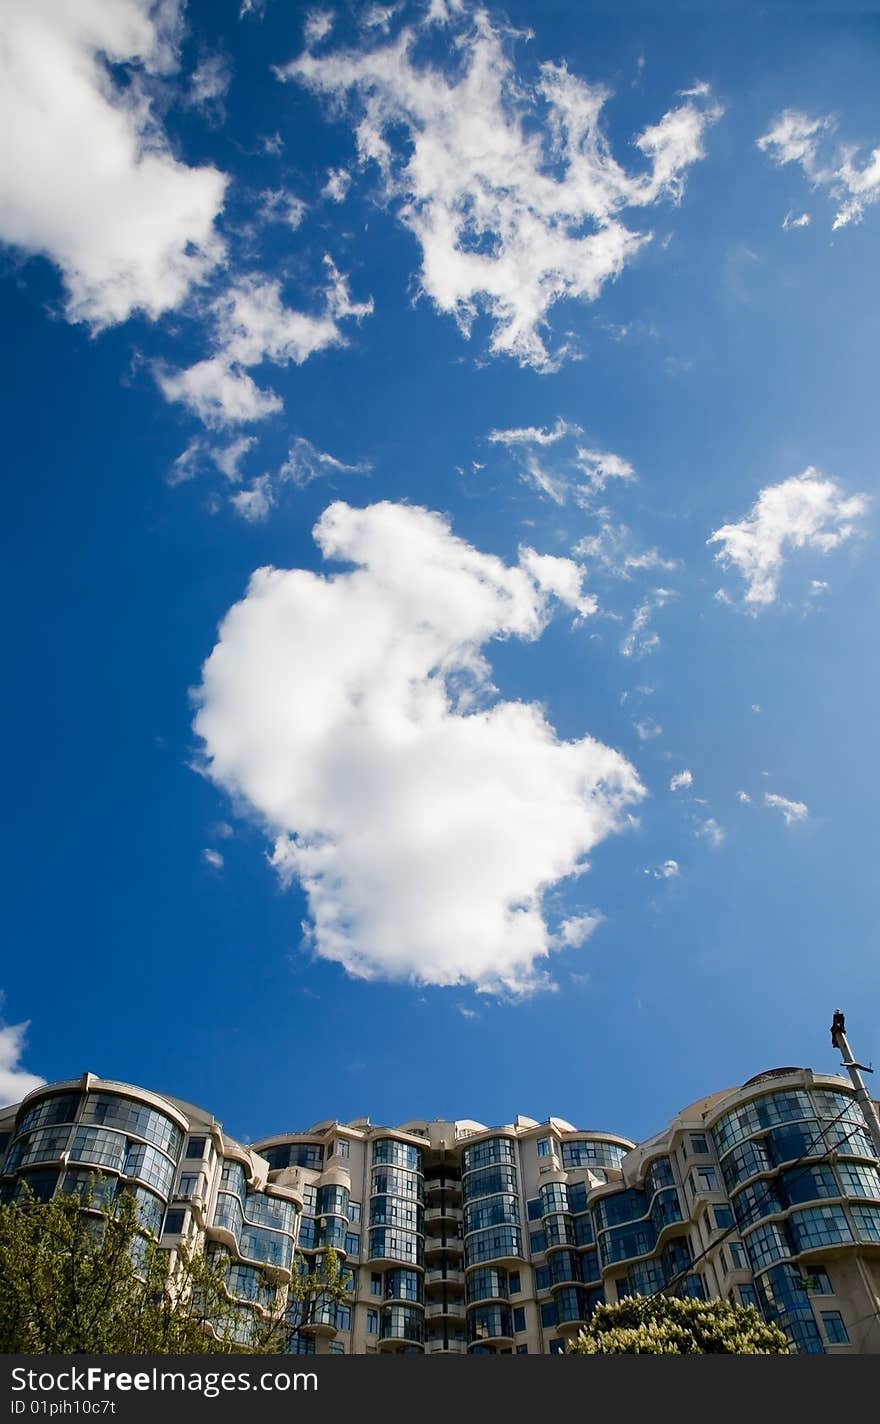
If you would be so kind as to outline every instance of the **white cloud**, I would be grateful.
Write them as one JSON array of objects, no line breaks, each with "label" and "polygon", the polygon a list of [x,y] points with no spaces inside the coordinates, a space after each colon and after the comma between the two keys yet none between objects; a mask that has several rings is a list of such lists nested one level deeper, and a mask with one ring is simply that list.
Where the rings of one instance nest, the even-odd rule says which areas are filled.
[{"label": "white cloud", "polygon": [[480,1016],[478,1012],[466,1006],[460,1004],[456,1006],[460,1015],[466,1019],[471,1020],[479,1019]]},{"label": "white cloud", "polygon": [[216,445],[201,438],[195,438],[175,460],[168,476],[168,483],[173,486],[194,478],[206,464],[212,465],[223,474],[230,483],[238,483],[241,478],[241,464],[256,443],[256,436],[241,436],[223,445]]},{"label": "white cloud", "polygon": [[789,211],[784,218],[782,225],[783,230],[787,231],[801,229],[810,225],[811,219],[809,213],[804,212],[797,216],[793,211]]},{"label": "white cloud", "polygon": [[794,801],[773,793],[765,793],[764,800],[765,807],[780,810],[787,826],[808,819],[809,811],[806,803]]},{"label": "white cloud", "polygon": [[486,438],[492,443],[499,443],[507,446],[534,445],[542,446],[553,444],[570,434],[582,434],[581,427],[563,420],[560,416],[550,430],[540,427],[522,427],[507,429],[493,429]]},{"label": "white cloud", "polygon": [[633,721],[633,725],[640,740],[644,742],[653,739],[662,734],[662,727],[650,718]]},{"label": "white cloud", "polygon": [[680,874],[680,867],[678,862],[673,859],[669,859],[658,866],[646,868],[644,873],[654,878],[661,879],[670,879],[679,878]]},{"label": "white cloud", "polygon": [[212,848],[204,848],[201,853],[203,862],[207,865],[216,870],[221,870],[224,866],[224,857],[220,852]]},{"label": "white cloud", "polygon": [[351,174],[345,168],[329,168],[327,180],[322,191],[322,196],[335,203],[342,203],[347,196],[351,183]]},{"label": "white cloud", "polygon": [[760,704],[755,703],[751,704],[752,713],[759,714],[762,712],[762,708]]},{"label": "white cloud", "polygon": [[630,627],[620,646],[620,652],[624,657],[643,656],[654,651],[660,644],[660,638],[656,631],[649,631],[651,620],[655,611],[660,609],[675,596],[674,591],[662,587],[652,590],[634,612]]},{"label": "white cloud", "polygon": [[[314,531],[323,556],[355,567],[332,575],[268,568],[255,572],[245,598],[228,612],[204,670],[195,729],[204,742],[206,770],[218,785],[255,809],[274,842],[272,862],[284,882],[299,880],[307,896],[314,950],[356,976],[523,993],[547,981],[542,962],[567,932],[549,923],[543,897],[551,888],[587,870],[586,856],[603,838],[627,825],[627,809],[644,795],[637,773],[621,754],[590,738],[562,742],[539,705],[498,699],[491,685],[484,647],[494,639],[537,639],[553,610],[545,564],[540,582],[525,562],[511,567],[455,537],[442,517],[420,508],[384,503],[359,510],[337,501],[325,511]],[[573,601],[567,569],[560,583]]]},{"label": "white cloud", "polygon": [[675,792],[684,789],[690,789],[693,785],[694,778],[692,772],[688,769],[683,769],[682,771],[673,775],[670,780],[669,785],[669,790]]},{"label": "white cloud", "polygon": [[723,829],[715,819],[710,817],[698,823],[695,834],[698,838],[706,840],[713,849],[718,849],[725,839],[725,833]]},{"label": "white cloud", "polygon": [[240,515],[250,522],[258,522],[266,517],[278,501],[282,487],[288,483],[302,489],[315,479],[337,476],[367,474],[372,467],[365,461],[347,464],[328,453],[321,451],[303,437],[294,437],[290,445],[287,458],[274,474],[263,474],[252,481],[249,486],[231,497],[230,502]]},{"label": "white cloud", "polygon": [[261,205],[260,214],[265,221],[283,223],[295,231],[299,228],[307,211],[307,204],[290,190],[283,189],[267,189],[261,195]]},{"label": "white cloud", "polygon": [[808,467],[803,473],[761,490],[748,515],[739,522],[725,525],[714,532],[706,543],[722,545],[714,557],[725,567],[734,566],[746,582],[745,604],[753,613],[775,601],[786,552],[793,549],[809,548],[825,555],[855,534],[857,520],[867,511],[868,499],[861,495],[846,496],[834,479],[824,477],[815,467]]},{"label": "white cloud", "polygon": [[361,163],[374,162],[381,172],[386,200],[421,247],[421,288],[439,311],[453,315],[465,335],[481,312],[492,322],[491,349],[543,371],[553,370],[568,352],[549,350],[545,339],[549,311],[562,297],[593,301],[652,235],[626,227],[621,215],[628,209],[648,208],[663,199],[680,201],[688,168],[702,156],[705,128],[721,114],[702,93],[688,97],[633,139],[640,170],[627,172],[614,157],[600,121],[609,90],[577,78],[562,64],[542,63],[538,83],[531,85],[518,75],[508,55],[509,29],[496,28],[486,10],[433,5],[429,17],[455,26],[449,47],[456,60],[455,74],[413,56],[421,33],[410,26],[368,49],[331,51],[319,57],[310,50],[277,71],[279,78],[298,81],[337,106],[348,104]]},{"label": "white cloud", "polygon": [[44,1079],[25,1070],[21,1065],[26,1033],[30,1022],[24,1022],[16,1025],[0,1025],[0,1107],[4,1107],[18,1102],[29,1093],[44,1084]]},{"label": "white cloud", "polygon": [[190,106],[201,110],[212,123],[221,123],[225,118],[225,100],[232,78],[232,70],[228,59],[220,53],[203,56],[192,75],[186,101]]},{"label": "white cloud", "polygon": [[304,24],[304,40],[307,46],[317,45],[332,31],[334,24],[334,18],[331,12],[316,9],[307,13]]},{"label": "white cloud", "polygon": [[747,792],[743,790],[739,790],[737,793],[737,800],[743,804],[751,804],[751,798]]},{"label": "white cloud", "polygon": [[591,937],[604,921],[604,916],[597,911],[590,914],[575,916],[565,919],[560,926],[557,936],[558,944],[567,948],[580,948]]},{"label": "white cloud", "polygon": [[[590,507],[594,496],[612,479],[632,480],[636,472],[630,463],[618,455],[586,446],[579,439],[584,433],[579,426],[559,417],[550,429],[529,426],[509,429],[494,429],[486,436],[489,443],[504,446],[515,462],[524,482],[532,484],[561,506],[570,497],[583,507]],[[556,446],[564,442],[558,451],[549,452],[548,447]]]},{"label": "white cloud", "polygon": [[[830,116],[812,118],[798,111],[786,110],[769,131],[757,140],[758,147],[766,153],[780,166],[790,163],[798,163],[814,188],[824,188],[838,206],[832,226],[833,231],[862,219],[865,207],[880,199],[880,148],[875,148],[861,166],[856,162],[857,146],[839,144],[832,150],[829,142],[824,144],[827,157],[823,159],[819,154],[824,142],[836,127],[836,121]],[[799,219],[793,226],[804,225]]]},{"label": "white cloud", "polygon": [[598,512],[601,522],[598,534],[583,537],[572,550],[577,556],[595,560],[600,570],[614,577],[629,580],[635,573],[657,569],[672,572],[678,567],[676,560],[662,558],[656,547],[646,550],[637,548],[631,530],[623,523],[615,524],[605,509]]},{"label": "white cloud", "polygon": [[373,311],[372,300],[357,304],[350,296],[346,279],[327,256],[324,260],[328,281],[323,294],[323,310],[313,315],[283,305],[280,282],[260,276],[239,279],[212,302],[215,354],[179,372],[158,369],[155,376],[167,400],[184,404],[207,425],[216,427],[257,421],[283,408],[277,393],[259,388],[245,369],[266,363],[300,365],[319,350],[347,344],[339,322],[346,318],[361,319]]},{"label": "white cloud", "polygon": [[[177,66],[174,46],[179,18],[178,0],[77,0],[8,0],[0,9],[0,130],[7,138],[0,148],[0,240],[28,254],[44,255],[60,269],[66,292],[66,314],[71,321],[87,321],[95,330],[123,321],[136,309],[153,318],[180,305],[193,285],[202,282],[223,256],[224,247],[213,225],[223,205],[226,177],[212,167],[191,168],[172,156],[164,131],[151,106],[142,77],[170,72]],[[128,66],[129,84],[117,83],[109,66]]]}]

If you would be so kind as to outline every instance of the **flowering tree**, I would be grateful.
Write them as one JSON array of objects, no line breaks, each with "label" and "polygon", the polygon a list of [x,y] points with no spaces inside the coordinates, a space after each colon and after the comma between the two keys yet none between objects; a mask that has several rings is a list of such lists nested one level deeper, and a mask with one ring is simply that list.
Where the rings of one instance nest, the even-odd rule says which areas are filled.
[{"label": "flowering tree", "polygon": [[569,1353],[589,1355],[614,1354],[664,1354],[713,1353],[758,1355],[790,1353],[790,1341],[777,1326],[765,1323],[754,1307],[745,1307],[718,1300],[708,1301],[661,1296],[650,1297],[631,1296],[616,1304],[598,1306],[587,1325],[569,1347]]}]

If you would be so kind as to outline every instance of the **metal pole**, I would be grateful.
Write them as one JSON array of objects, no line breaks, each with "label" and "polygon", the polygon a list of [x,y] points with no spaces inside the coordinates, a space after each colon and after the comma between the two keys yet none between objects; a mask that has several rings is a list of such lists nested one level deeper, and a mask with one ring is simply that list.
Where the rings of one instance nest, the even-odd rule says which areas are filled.
[{"label": "metal pole", "polygon": [[846,1034],[844,1014],[838,1009],[834,1013],[831,1028],[832,1045],[839,1050],[855,1091],[856,1097],[860,1104],[867,1128],[873,1144],[875,1154],[880,1160],[880,1116],[862,1078],[862,1071],[873,1071],[856,1061],[849,1046]]}]

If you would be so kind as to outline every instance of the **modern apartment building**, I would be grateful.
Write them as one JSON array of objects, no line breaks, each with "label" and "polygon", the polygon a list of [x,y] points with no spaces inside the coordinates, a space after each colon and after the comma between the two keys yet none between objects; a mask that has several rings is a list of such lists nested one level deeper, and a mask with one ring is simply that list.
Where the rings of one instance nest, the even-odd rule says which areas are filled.
[{"label": "modern apartment building", "polygon": [[583,1130],[555,1117],[541,1123],[520,1115],[507,1125],[415,1120],[393,1127],[329,1120],[246,1147],[229,1138],[212,1115],[179,1100],[92,1076],[42,1087],[0,1114],[0,1186],[8,1200],[26,1183],[40,1198],[75,1189],[98,1169],[104,1191],[125,1183],[138,1195],[143,1223],[172,1251],[188,1238],[228,1257],[228,1288],[240,1304],[242,1332],[266,1298],[267,1269],[275,1286],[290,1280],[299,1253],[307,1262],[332,1246],[346,1261],[349,1301],[320,1307],[292,1343],[301,1353],[561,1353],[598,1302],[663,1290],[754,1304],[805,1353],[880,1353],[880,1172],[870,1124],[849,1080],[794,1067],[761,1073],[741,1087],[711,1094],[681,1111],[660,1135],[638,1145],[613,1133]]}]

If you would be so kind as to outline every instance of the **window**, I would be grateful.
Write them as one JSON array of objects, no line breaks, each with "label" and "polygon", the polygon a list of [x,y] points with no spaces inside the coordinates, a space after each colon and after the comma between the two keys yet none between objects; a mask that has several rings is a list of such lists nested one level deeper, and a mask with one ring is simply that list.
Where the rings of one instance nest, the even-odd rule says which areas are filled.
[{"label": "window", "polygon": [[726,1206],[717,1206],[712,1209],[712,1213],[716,1229],[722,1230],[726,1230],[734,1225],[734,1219],[732,1210]]},{"label": "window", "polygon": [[849,1336],[842,1315],[838,1312],[822,1312],[821,1316],[823,1326],[828,1343],[834,1345],[844,1345],[849,1344]]},{"label": "window", "polygon": [[508,1279],[508,1289],[510,1294],[513,1295],[521,1293],[520,1272],[510,1272]]},{"label": "window", "polygon": [[555,1301],[549,1301],[541,1304],[541,1322],[543,1326],[549,1326],[556,1325],[557,1321],[557,1313]]},{"label": "window", "polygon": [[551,1140],[547,1138],[537,1140],[537,1155],[542,1158],[551,1155]]},{"label": "window", "polygon": [[190,1198],[200,1193],[200,1185],[202,1180],[200,1174],[184,1174],[180,1178],[176,1194],[177,1196]]},{"label": "window", "polygon": [[344,1247],[346,1253],[350,1255],[358,1255],[360,1251],[360,1235],[357,1233],[346,1233]]},{"label": "window", "polygon": [[521,1333],[526,1330],[525,1309],[521,1307],[516,1307],[513,1311],[513,1320],[515,1333]]},{"label": "window", "polygon": [[347,1331],[351,1329],[351,1310],[349,1306],[345,1305],[337,1305],[335,1313],[335,1324],[337,1329]]},{"label": "window", "polygon": [[566,1350],[565,1341],[560,1338],[556,1338],[549,1341],[549,1349],[551,1354],[564,1354]]},{"label": "window", "polygon": [[328,1354],[336,1356],[343,1355],[345,1354],[345,1348],[343,1342],[331,1341],[328,1348]]},{"label": "window", "polygon": [[690,1148],[692,1153],[697,1154],[706,1154],[709,1150],[706,1136],[703,1134],[690,1134]]},{"label": "window", "polygon": [[757,1293],[754,1287],[750,1285],[742,1285],[738,1288],[739,1292],[740,1301],[743,1306],[751,1306],[758,1309],[758,1300]]},{"label": "window", "polygon": [[728,1246],[728,1250],[731,1262],[731,1270],[737,1270],[747,1269],[747,1261],[744,1247],[741,1242],[731,1241]]},{"label": "window", "polygon": [[190,1137],[187,1142],[186,1155],[187,1159],[200,1159],[204,1157],[207,1138],[203,1137]]},{"label": "window", "polygon": [[532,1254],[542,1254],[546,1249],[546,1236],[544,1232],[535,1232],[530,1235],[530,1249]]},{"label": "window", "polygon": [[520,1355],[528,1354],[528,1345],[526,1344],[516,1345],[516,1353]]},{"label": "window", "polygon": [[166,1213],[165,1221],[163,1230],[165,1234],[179,1235],[183,1233],[186,1213],[180,1210],[173,1210]]},{"label": "window", "polygon": [[370,1295],[381,1297],[383,1293],[382,1284],[382,1275],[377,1273],[372,1273],[370,1279]]},{"label": "window", "polygon": [[833,1290],[828,1272],[819,1268],[804,1276],[803,1284],[806,1291],[812,1294],[833,1294]]},{"label": "window", "polygon": [[338,1139],[335,1144],[335,1154],[342,1158],[348,1158],[350,1155],[350,1145],[348,1141],[344,1139]]},{"label": "window", "polygon": [[375,1309],[368,1309],[366,1313],[366,1330],[368,1334],[378,1334],[378,1311]]},{"label": "window", "polygon": [[542,1266],[535,1269],[535,1289],[537,1293],[550,1288],[550,1271],[548,1266]]},{"label": "window", "polygon": [[349,1201],[348,1217],[351,1224],[359,1224],[362,1218],[361,1202]]},{"label": "window", "polygon": [[542,1204],[540,1198],[527,1200],[527,1215],[529,1221],[540,1219],[542,1214]]},{"label": "window", "polygon": [[718,1176],[715,1168],[698,1168],[694,1170],[692,1181],[694,1193],[718,1191]]}]

